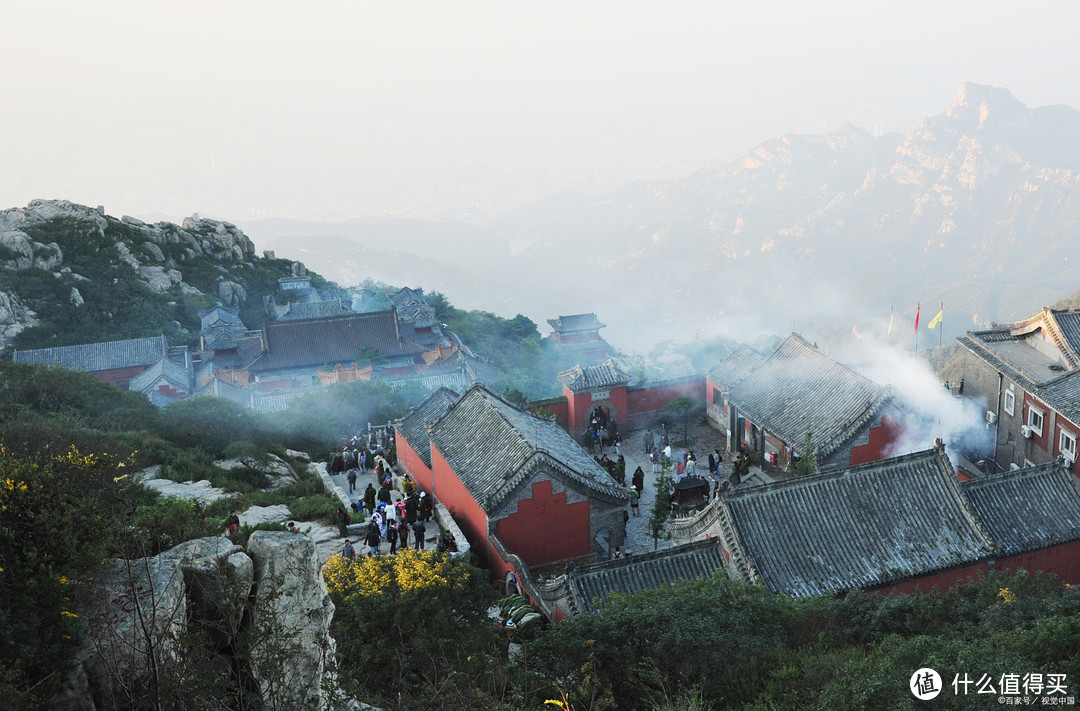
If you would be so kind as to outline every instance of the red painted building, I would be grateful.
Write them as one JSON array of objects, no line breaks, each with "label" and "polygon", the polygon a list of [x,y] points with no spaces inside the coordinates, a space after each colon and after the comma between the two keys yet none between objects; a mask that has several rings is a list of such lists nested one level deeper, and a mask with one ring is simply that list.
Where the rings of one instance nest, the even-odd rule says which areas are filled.
[{"label": "red painted building", "polygon": [[[629,491],[622,487],[555,422],[521,410],[480,385],[475,385],[450,403],[447,391],[437,392],[399,425],[399,463],[411,473],[418,485],[447,507],[476,552],[495,551],[488,538],[496,535],[508,551],[532,568],[562,567],[569,562],[581,563],[607,556],[610,548],[623,545],[623,512],[629,500]],[[509,562],[489,560],[494,570]],[[429,450],[427,459],[420,453],[425,443]],[[519,578],[527,576],[527,571],[519,571]]]},{"label": "red painted building", "polygon": [[434,485],[432,477],[432,456],[428,428],[444,415],[449,408],[459,398],[459,394],[447,388],[440,388],[435,391],[422,403],[411,411],[396,427],[395,440],[399,464],[409,472],[419,488],[430,495],[434,493]]},{"label": "red painted building", "polygon": [[572,435],[579,439],[589,427],[593,419],[610,422],[615,421],[620,431],[642,426],[674,400],[682,396],[689,396],[696,402],[701,402],[705,396],[705,378],[699,374],[641,386],[629,386],[630,376],[610,358],[601,363],[587,366],[577,365],[558,374],[558,379],[563,387],[563,399],[530,404],[532,410],[544,405],[557,414],[564,414],[565,419],[560,421]]}]

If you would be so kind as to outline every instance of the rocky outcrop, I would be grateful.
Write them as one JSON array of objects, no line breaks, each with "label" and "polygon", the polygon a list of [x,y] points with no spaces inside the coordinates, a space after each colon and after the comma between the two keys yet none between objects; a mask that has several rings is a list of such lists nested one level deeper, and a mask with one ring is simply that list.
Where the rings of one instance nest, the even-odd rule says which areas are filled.
[{"label": "rocky outcrop", "polygon": [[62,263],[63,255],[59,246],[55,243],[45,244],[32,240],[30,236],[19,230],[0,231],[0,266],[5,269],[16,270],[35,268],[51,271]]},{"label": "rocky outcrop", "polygon": [[24,329],[37,324],[37,314],[24,306],[15,294],[0,291],[0,346],[8,342]]},{"label": "rocky outcrop", "polygon": [[269,483],[263,490],[275,490],[299,481],[297,474],[288,463],[276,455],[268,452],[264,461],[249,457],[241,457],[214,461],[214,466],[225,471],[238,470],[253,470],[263,473],[268,478]]},{"label": "rocky outcrop", "polygon": [[84,611],[87,640],[53,707],[62,711],[92,711],[141,706],[156,693],[195,694],[220,680],[261,697],[266,707],[316,711],[326,708],[327,696],[323,683],[335,646],[328,629],[334,610],[323,581],[313,540],[298,534],[260,531],[252,535],[246,552],[226,538],[205,538],[188,542],[152,558],[112,562],[99,579],[92,609]]},{"label": "rocky outcrop", "polygon": [[251,649],[253,671],[265,695],[273,700],[272,707],[305,710],[322,708],[325,702],[323,680],[335,651],[335,643],[328,630],[335,609],[321,574],[321,567],[314,542],[301,534],[257,530],[249,539],[248,552],[255,564],[255,581],[252,625],[268,634],[268,643]]},{"label": "rocky outcrop", "polygon": [[245,289],[239,284],[232,281],[224,280],[218,283],[219,296],[223,301],[226,306],[237,306],[245,302],[247,297]]},{"label": "rocky outcrop", "polygon": [[[248,298],[244,286],[230,276],[229,268],[256,261],[254,243],[234,224],[195,216],[184,220],[181,226],[165,222],[150,224],[129,216],[118,219],[104,215],[104,208],[92,208],[62,200],[34,200],[26,207],[0,210],[0,269],[13,270],[41,269],[68,283],[103,278],[101,274],[75,275],[65,263],[64,249],[73,250],[71,261],[81,257],[81,237],[88,237],[86,249],[108,256],[116,264],[129,266],[135,277],[157,294],[178,293],[200,295],[206,288],[216,288],[229,303],[241,304]],[[217,262],[222,273],[217,284],[201,282],[197,285],[186,283],[184,276],[184,262],[196,258],[208,258]],[[35,324],[17,315],[0,302],[0,349],[5,348],[16,333]],[[44,237],[39,241],[34,236],[56,232],[56,224],[61,224],[71,237],[62,249],[58,243]],[[89,291],[82,289],[78,298],[85,298]],[[103,246],[102,239],[115,241]],[[45,306],[33,303],[40,312]]]}]

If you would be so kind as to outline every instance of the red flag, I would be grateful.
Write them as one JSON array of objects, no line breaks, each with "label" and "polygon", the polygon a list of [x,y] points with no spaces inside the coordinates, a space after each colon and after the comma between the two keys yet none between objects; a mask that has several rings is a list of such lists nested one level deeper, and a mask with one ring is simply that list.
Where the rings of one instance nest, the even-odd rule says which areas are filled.
[{"label": "red flag", "polygon": [[921,304],[917,306],[917,311],[914,324],[914,329],[917,334],[919,324],[919,319]]}]

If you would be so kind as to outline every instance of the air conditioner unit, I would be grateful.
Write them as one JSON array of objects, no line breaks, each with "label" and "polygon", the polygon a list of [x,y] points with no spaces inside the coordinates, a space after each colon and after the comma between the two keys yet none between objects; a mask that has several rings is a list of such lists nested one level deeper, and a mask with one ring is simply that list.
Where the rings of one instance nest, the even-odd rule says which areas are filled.
[{"label": "air conditioner unit", "polygon": [[993,424],[997,421],[998,417],[997,413],[992,411],[988,410],[985,413],[985,419],[988,424]]},{"label": "air conditioner unit", "polygon": [[1063,450],[1061,453],[1062,458],[1068,463],[1071,464],[1075,463],[1077,457],[1075,452],[1069,452]]},{"label": "air conditioner unit", "polygon": [[1026,439],[1030,439],[1033,434],[1033,430],[1027,425],[1023,425],[1021,428],[1021,435]]}]

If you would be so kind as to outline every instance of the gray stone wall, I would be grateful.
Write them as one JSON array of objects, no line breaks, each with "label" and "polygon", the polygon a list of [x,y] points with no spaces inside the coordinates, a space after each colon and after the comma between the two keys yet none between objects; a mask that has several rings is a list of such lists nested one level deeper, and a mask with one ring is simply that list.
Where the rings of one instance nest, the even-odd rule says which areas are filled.
[{"label": "gray stone wall", "polygon": [[[1021,428],[1025,423],[1024,414],[1025,388],[1003,374],[999,380],[999,371],[973,353],[965,349],[963,362],[964,398],[975,402],[984,413],[988,411],[998,414],[997,422],[989,425],[994,450],[982,453],[995,460],[1000,469],[1009,469],[1011,463],[1023,467],[1025,459],[1037,464],[1049,461],[1050,455],[1038,447],[1033,440],[1022,438]],[[1012,392],[1014,398],[1013,415],[1005,410],[1005,395],[1007,391]],[[1044,428],[1053,425],[1051,412],[1047,412]]]}]

